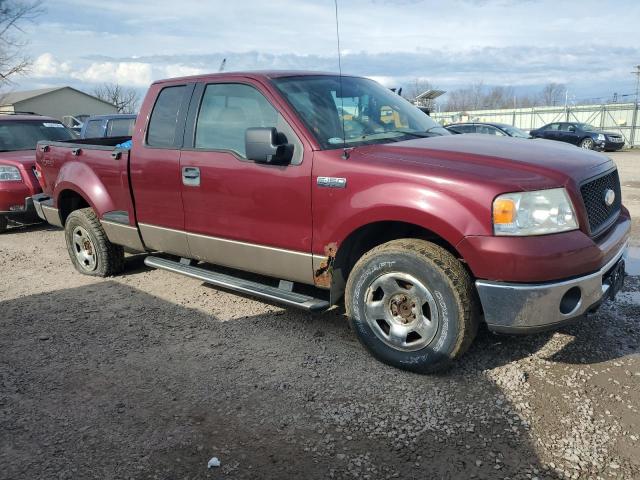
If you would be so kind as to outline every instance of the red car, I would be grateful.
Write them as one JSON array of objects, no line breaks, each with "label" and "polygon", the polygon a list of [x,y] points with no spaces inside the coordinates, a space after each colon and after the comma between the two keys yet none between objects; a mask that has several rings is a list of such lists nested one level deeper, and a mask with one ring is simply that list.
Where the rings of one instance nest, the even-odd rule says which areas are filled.
[{"label": "red car", "polygon": [[[615,164],[603,154],[554,144],[478,135],[452,135],[399,96],[367,78],[295,72],[217,74],[158,81],[150,87],[137,120],[130,149],[127,137],[69,142],[40,142],[36,157],[45,193],[33,197],[38,213],[52,224],[63,226],[71,263],[83,274],[103,276],[117,274],[124,269],[124,249],[153,253],[144,260],[150,265],[233,290],[317,312],[343,301],[347,314],[359,339],[375,356],[392,365],[420,372],[437,370],[462,354],[473,340],[480,322],[498,332],[535,332],[584,317],[621,288],[624,277],[624,255],[631,224],[629,213],[621,204],[620,183]],[[262,274],[260,282],[213,270],[211,264]],[[316,286],[315,294],[297,288],[301,283]]]},{"label": "red car", "polygon": [[36,145],[39,140],[53,140],[58,141],[71,140],[73,136],[60,121],[51,118],[35,115],[0,115],[0,233],[5,231],[9,222],[28,223],[38,220],[31,197],[41,191],[35,172],[35,153]]}]

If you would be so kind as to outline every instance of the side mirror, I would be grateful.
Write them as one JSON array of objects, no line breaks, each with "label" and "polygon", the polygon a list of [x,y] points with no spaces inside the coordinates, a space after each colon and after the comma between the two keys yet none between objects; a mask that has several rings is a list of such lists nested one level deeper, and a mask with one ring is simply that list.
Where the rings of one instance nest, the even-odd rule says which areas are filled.
[{"label": "side mirror", "polygon": [[281,139],[277,129],[272,127],[257,127],[255,128],[248,128],[245,133],[245,149],[247,159],[262,163],[281,165],[289,164],[293,157],[294,146],[292,144],[284,143]]}]

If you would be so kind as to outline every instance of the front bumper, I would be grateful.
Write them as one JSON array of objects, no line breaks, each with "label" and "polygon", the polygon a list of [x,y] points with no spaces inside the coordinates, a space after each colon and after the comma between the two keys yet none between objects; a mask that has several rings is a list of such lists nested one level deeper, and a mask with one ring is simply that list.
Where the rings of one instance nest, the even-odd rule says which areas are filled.
[{"label": "front bumper", "polygon": [[478,280],[476,285],[484,312],[485,320],[490,330],[506,333],[531,333],[556,327],[577,318],[594,309],[603,301],[614,296],[621,287],[624,280],[624,257],[626,245],[598,271],[568,280],[535,284],[525,284]]},{"label": "front bumper", "polygon": [[8,219],[20,222],[31,222],[37,220],[37,217],[33,202],[31,197],[25,197],[20,204],[8,205],[4,207],[8,209],[0,211],[0,216],[4,217]]},{"label": "front bumper", "polygon": [[623,148],[625,144],[624,142],[619,143],[615,142],[605,141],[596,141],[594,147],[595,150],[602,151],[617,151]]}]

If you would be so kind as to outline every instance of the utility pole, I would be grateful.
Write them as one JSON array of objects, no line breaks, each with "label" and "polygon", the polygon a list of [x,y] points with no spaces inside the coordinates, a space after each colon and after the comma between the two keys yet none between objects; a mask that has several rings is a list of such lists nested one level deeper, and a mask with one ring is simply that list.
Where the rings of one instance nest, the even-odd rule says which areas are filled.
[{"label": "utility pole", "polygon": [[636,82],[635,99],[635,103],[638,104],[639,103],[640,89],[640,65],[635,66],[636,70],[632,72],[631,73],[636,76]]}]

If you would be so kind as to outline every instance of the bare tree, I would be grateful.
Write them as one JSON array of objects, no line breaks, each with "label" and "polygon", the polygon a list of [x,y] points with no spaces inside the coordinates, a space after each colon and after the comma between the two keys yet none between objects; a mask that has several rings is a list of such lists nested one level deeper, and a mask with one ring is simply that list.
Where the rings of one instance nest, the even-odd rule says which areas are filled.
[{"label": "bare tree", "polygon": [[416,97],[422,93],[430,89],[433,89],[434,87],[431,82],[426,79],[422,78],[415,78],[405,87],[403,87],[403,97],[410,101],[415,101]]},{"label": "bare tree", "polygon": [[540,94],[540,98],[542,105],[549,106],[556,105],[560,103],[565,93],[566,89],[565,84],[553,83],[548,83],[542,90]]},{"label": "bare tree", "polygon": [[106,83],[95,88],[93,94],[97,97],[116,106],[118,113],[135,113],[137,109],[139,101],[139,97],[138,93],[135,89],[123,87],[116,83]]},{"label": "bare tree", "polygon": [[11,82],[11,77],[26,73],[32,62],[25,52],[26,41],[21,39],[24,33],[22,26],[25,23],[33,20],[38,16],[43,13],[42,2],[38,0],[31,1],[15,0],[0,0],[0,86]]}]

